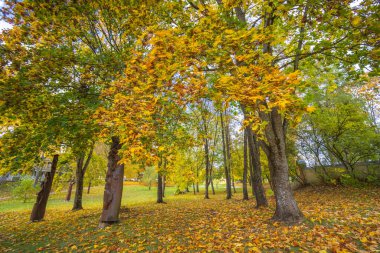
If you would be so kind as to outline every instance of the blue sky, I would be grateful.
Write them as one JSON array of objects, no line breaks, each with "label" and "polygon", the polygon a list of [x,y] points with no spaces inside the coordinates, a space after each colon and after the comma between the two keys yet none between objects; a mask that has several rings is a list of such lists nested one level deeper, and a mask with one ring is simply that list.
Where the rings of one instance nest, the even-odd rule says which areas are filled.
[{"label": "blue sky", "polygon": [[[1,20],[0,21],[0,31],[4,29],[12,27],[10,25],[10,24],[7,23]],[[4,4],[4,1],[0,0],[0,8],[3,8]]]}]

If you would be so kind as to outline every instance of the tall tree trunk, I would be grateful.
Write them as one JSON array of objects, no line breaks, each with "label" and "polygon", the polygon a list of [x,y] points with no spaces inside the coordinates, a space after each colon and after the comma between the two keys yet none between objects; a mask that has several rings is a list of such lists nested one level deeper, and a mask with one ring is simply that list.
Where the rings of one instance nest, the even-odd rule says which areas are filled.
[{"label": "tall tree trunk", "polygon": [[[265,190],[263,185],[262,174],[259,143],[258,142],[255,134],[252,130],[250,125],[245,128],[246,139],[247,145],[247,155],[249,155],[250,183],[254,195],[256,200],[257,207],[263,206],[267,206],[268,202],[266,197]],[[246,105],[240,104],[245,120],[249,119],[250,115],[245,106]],[[249,154],[248,153],[249,150]]]},{"label": "tall tree trunk", "polygon": [[90,194],[91,184],[91,180],[90,180],[88,185],[87,194]]},{"label": "tall tree trunk", "polygon": [[229,120],[227,116],[227,110],[225,110],[225,117],[224,119],[226,123],[225,126],[225,137],[226,143],[227,161],[229,174],[230,188],[231,195],[232,197],[232,192],[231,185],[235,193],[236,193],[236,189],[235,188],[233,174],[232,167],[231,148],[231,142],[230,129],[230,125]]},{"label": "tall tree trunk", "polygon": [[274,190],[273,183],[271,177],[267,175],[266,177],[269,183],[270,187],[272,191]]},{"label": "tall tree trunk", "polygon": [[212,190],[212,194],[215,195],[215,190],[213,180],[213,169],[214,165],[215,151],[217,146],[218,136],[218,120],[216,120],[215,129],[213,140],[213,149],[211,157],[210,167],[209,172],[210,174],[209,179],[211,186]]},{"label": "tall tree trunk", "polygon": [[233,171],[232,166],[231,149],[231,145],[232,145],[231,141],[230,130],[229,122],[227,119],[227,112],[226,114],[226,138],[227,156],[228,166],[230,178],[231,183],[232,187],[234,193],[236,193],[235,183]]},{"label": "tall tree trunk", "polygon": [[205,199],[209,199],[209,167],[210,163],[209,158],[209,151],[208,140],[206,137],[204,140],[205,162],[206,168],[206,170],[205,177],[206,175],[205,184]]},{"label": "tall tree trunk", "polygon": [[256,199],[257,207],[266,206],[268,205],[262,178],[262,173],[260,157],[260,152],[259,145],[257,141],[256,136],[248,125],[247,130],[247,136],[251,160],[253,167],[252,188],[253,186],[254,194]]},{"label": "tall tree trunk", "polygon": [[210,181],[212,190],[212,194],[215,195],[215,190],[213,182],[212,169],[210,172]]},{"label": "tall tree trunk", "polygon": [[[213,168],[214,160],[213,162],[214,158],[213,160],[214,154],[214,153],[213,151],[212,158],[210,163],[209,174],[209,185],[211,185],[212,193],[214,195],[215,195],[215,191],[213,181]],[[214,148],[216,147],[214,144]]]},{"label": "tall tree trunk", "polygon": [[163,198],[163,182],[161,172],[158,173],[158,177],[157,194],[157,203],[164,203]]},{"label": "tall tree trunk", "polygon": [[83,166],[84,156],[82,156],[77,160],[76,179],[76,190],[75,194],[74,203],[72,210],[79,210],[83,209],[82,202],[83,191],[84,175],[82,168]]},{"label": "tall tree trunk", "polygon": [[196,193],[195,185],[196,184],[192,183],[193,191],[194,196]]},{"label": "tall tree trunk", "polygon": [[[250,184],[252,193],[252,194],[255,198],[255,193],[254,178],[253,180],[254,176],[254,167],[252,159],[252,156],[250,154],[250,150],[248,146],[248,153],[249,171],[250,176],[249,179]],[[248,145],[249,147],[249,142]]]},{"label": "tall tree trunk", "polygon": [[244,160],[243,177],[243,200],[247,200],[249,199],[247,185],[248,164],[248,148],[247,129],[245,129],[244,132]]},{"label": "tall tree trunk", "polygon": [[[253,167],[251,165],[250,157],[248,154],[248,166],[249,164],[248,169],[249,169],[248,182],[249,186],[252,186],[253,170]],[[252,193],[254,196],[254,192],[252,187]]]},{"label": "tall tree trunk", "polygon": [[106,177],[106,181],[103,200],[103,209],[101,214],[99,227],[104,227],[108,225],[119,221],[119,213],[121,204],[123,189],[124,168],[124,164],[119,164],[120,158],[118,152],[122,146],[118,137],[112,137],[112,141],[110,150],[108,156],[108,165]]},{"label": "tall tree trunk", "polygon": [[163,181],[162,186],[162,196],[164,199],[165,195],[166,181],[166,176],[165,174],[162,178]]},{"label": "tall tree trunk", "polygon": [[53,156],[53,159],[51,167],[51,171],[46,173],[44,182],[42,182],[41,189],[38,194],[37,197],[36,203],[34,204],[32,212],[30,217],[30,221],[35,222],[33,221],[38,221],[43,220],[46,209],[47,202],[48,200],[52,185],[58,162],[58,157],[60,156],[56,154],[56,155]]},{"label": "tall tree trunk", "polygon": [[199,193],[199,181],[198,183],[199,179],[199,168],[197,165],[196,170],[196,192]]},{"label": "tall tree trunk", "polygon": [[286,153],[285,132],[282,117],[276,108],[273,108],[269,115],[260,111],[260,117],[268,123],[265,129],[265,135],[268,143],[262,143],[263,149],[267,155],[276,202],[276,211],[272,219],[288,223],[296,223],[302,221],[304,217],[297,204],[294,198],[289,179],[289,171]]},{"label": "tall tree trunk", "polygon": [[67,202],[71,200],[71,197],[73,186],[75,183],[75,181],[70,180],[69,186],[65,201],[67,201]]},{"label": "tall tree trunk", "polygon": [[83,209],[82,202],[83,192],[84,180],[84,176],[89,164],[92,157],[93,149],[93,144],[90,149],[87,158],[85,162],[85,153],[79,155],[78,160],[77,158],[76,178],[76,189],[74,203],[72,211],[73,210],[79,210]]},{"label": "tall tree trunk", "polygon": [[235,182],[235,180],[233,176],[232,179],[232,188],[234,193],[236,193]]},{"label": "tall tree trunk", "polygon": [[205,166],[205,194],[204,198],[207,199],[209,199],[209,179],[210,163],[209,144],[208,129],[206,117],[202,111],[201,115],[202,119],[202,127],[204,132],[202,133],[206,136],[203,139],[204,144],[204,148]]},{"label": "tall tree trunk", "polygon": [[221,111],[220,115],[221,123],[222,134],[223,152],[224,164],[224,168],[226,180],[226,192],[227,196],[226,197],[227,199],[231,199],[232,195],[231,188],[231,182],[229,172],[227,159],[226,140],[225,130],[224,123],[223,114]]}]

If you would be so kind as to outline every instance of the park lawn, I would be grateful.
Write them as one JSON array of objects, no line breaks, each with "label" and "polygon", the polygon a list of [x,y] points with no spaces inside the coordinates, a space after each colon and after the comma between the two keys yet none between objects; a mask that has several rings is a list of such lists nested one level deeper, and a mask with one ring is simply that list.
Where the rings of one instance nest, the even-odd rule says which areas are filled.
[{"label": "park lawn", "polygon": [[[149,191],[148,187],[140,185],[129,185],[127,182],[124,187],[123,194],[122,205],[132,205],[140,203],[150,202],[154,202],[156,199],[156,190],[157,189],[153,188]],[[83,206],[86,208],[101,208],[103,199],[104,186],[99,186],[95,187],[91,187],[90,194],[87,194],[87,188],[85,187],[83,195]],[[49,198],[47,209],[53,209],[70,210],[73,205],[73,201],[75,193],[75,184],[74,189],[71,197],[71,201],[69,202],[64,201],[66,196],[66,192],[52,193]],[[16,199],[8,199],[5,201],[0,201],[0,212],[13,211],[31,211],[32,208],[35,201],[35,199],[28,200],[26,204],[21,201]],[[167,195],[174,195],[175,187],[167,187]]]},{"label": "park lawn", "polygon": [[71,203],[51,204],[48,208],[44,222],[28,223],[30,210],[8,211],[0,213],[0,252],[62,251],[67,252],[212,252],[277,252],[281,251],[334,252],[374,252],[379,250],[380,226],[380,188],[365,188],[361,189],[338,187],[305,188],[296,192],[296,198],[307,219],[303,224],[296,226],[285,226],[269,220],[274,210],[274,198],[270,197],[270,208],[255,209],[255,201],[241,201],[241,193],[236,194],[232,200],[225,200],[222,189],[208,200],[203,199],[203,194],[194,195],[190,193],[174,196],[174,188],[168,187],[166,204],[154,204],[155,188],[150,191],[141,186],[126,186],[123,198],[123,206],[120,216],[121,222],[104,229],[97,228],[101,210],[101,187],[93,191],[92,201],[89,201],[89,196],[84,196],[85,210],[70,212]]}]

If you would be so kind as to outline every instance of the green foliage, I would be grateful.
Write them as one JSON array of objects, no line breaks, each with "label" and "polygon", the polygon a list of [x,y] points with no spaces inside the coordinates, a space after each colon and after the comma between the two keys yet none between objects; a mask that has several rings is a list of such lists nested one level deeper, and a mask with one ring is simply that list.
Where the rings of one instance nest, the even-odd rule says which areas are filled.
[{"label": "green foliage", "polygon": [[39,189],[38,188],[40,187],[35,187],[33,186],[34,182],[34,180],[30,179],[22,179],[17,186],[13,189],[12,193],[14,197],[14,198],[18,199],[23,200],[24,204],[27,200],[34,198]]},{"label": "green foliage", "polygon": [[370,184],[371,184],[375,185],[380,186],[380,180],[379,176],[369,175],[366,177],[366,181]]},{"label": "green foliage", "polygon": [[[356,178],[355,174],[358,163],[376,160],[379,158],[380,139],[379,130],[377,126],[373,124],[362,100],[353,96],[342,88],[332,91],[328,91],[324,94],[319,94],[313,98],[316,109],[314,113],[306,116],[304,121],[299,126],[298,136],[300,147],[304,157],[309,158],[312,163],[314,158],[314,164],[318,164],[323,167],[327,165],[339,164],[343,166],[345,173],[351,175],[352,178]],[[342,180],[351,181],[347,178]]]},{"label": "green foliage", "polygon": [[96,185],[100,185],[104,183],[107,170],[107,159],[104,155],[94,152],[91,159],[89,166],[88,166],[86,174],[84,178],[84,183],[88,185],[91,181],[91,185],[95,186]]},{"label": "green foliage", "polygon": [[342,174],[340,178],[340,180],[342,184],[342,185],[349,186],[354,186],[356,187],[364,185],[356,178],[355,178],[352,176],[348,174]]},{"label": "green foliage", "polygon": [[157,177],[157,172],[154,166],[149,166],[147,167],[146,167],[142,178],[142,182],[148,187],[150,191],[152,184],[156,181]]}]

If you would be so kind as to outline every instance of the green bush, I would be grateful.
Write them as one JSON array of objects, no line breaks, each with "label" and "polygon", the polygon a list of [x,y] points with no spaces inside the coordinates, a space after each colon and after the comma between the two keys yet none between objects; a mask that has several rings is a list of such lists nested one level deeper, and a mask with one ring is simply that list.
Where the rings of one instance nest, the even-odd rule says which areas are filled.
[{"label": "green bush", "polygon": [[27,200],[34,198],[39,189],[38,188],[33,186],[34,182],[32,179],[22,179],[19,184],[13,189],[12,193],[14,198],[18,199],[23,200],[24,204]]},{"label": "green bush", "polygon": [[355,178],[348,174],[343,174],[340,179],[342,184],[342,185],[349,186],[361,186],[362,184],[359,180]]},{"label": "green bush", "polygon": [[380,184],[380,180],[377,176],[373,175],[368,175],[366,178],[367,182],[370,184],[376,185],[379,186]]}]

